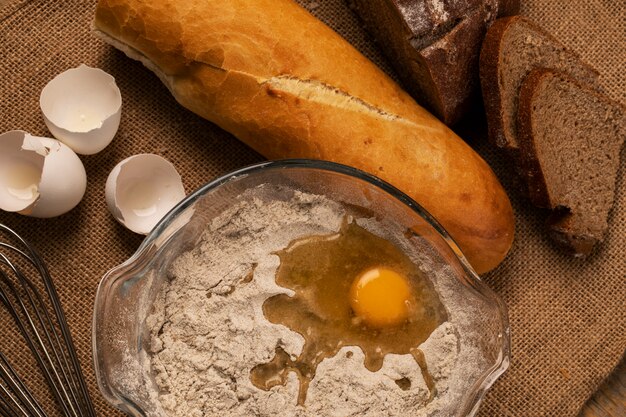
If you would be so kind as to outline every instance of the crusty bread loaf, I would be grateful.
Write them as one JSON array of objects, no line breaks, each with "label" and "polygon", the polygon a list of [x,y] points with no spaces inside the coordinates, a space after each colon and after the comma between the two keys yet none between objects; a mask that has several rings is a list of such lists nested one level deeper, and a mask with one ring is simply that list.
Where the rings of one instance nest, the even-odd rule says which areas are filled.
[{"label": "crusty bread loaf", "polygon": [[[349,0],[367,28],[393,65],[408,91],[419,102],[424,105],[448,125],[456,123],[476,100],[479,87],[478,67],[481,45],[486,31],[500,9],[498,0],[452,0],[448,1],[434,0]],[[519,2],[508,0],[507,12],[513,11]]]},{"label": "crusty bread loaf", "polygon": [[413,197],[438,219],[458,243],[476,270],[484,273],[499,264],[510,248],[514,232],[514,218],[509,200],[491,169],[473,150],[437,119],[419,106],[386,75],[334,32],[290,0],[197,0],[100,0],[96,9],[95,28],[101,37],[152,69],[167,86],[179,103],[223,128],[268,158],[304,158],[323,159],[351,165],[381,177]]},{"label": "crusty bread loaf", "polygon": [[551,68],[568,73],[575,77],[588,83],[595,83],[598,76],[597,71],[582,61],[576,54],[569,50],[551,35],[528,19],[520,16],[497,19],[487,32],[483,44],[480,59],[480,79],[487,116],[490,140],[496,145],[507,150],[514,157],[518,157],[517,118],[519,89],[525,76],[535,68]]},{"label": "crusty bread loaf", "polygon": [[626,136],[626,112],[623,106],[599,94],[589,86],[585,86],[565,74],[543,69],[535,69],[525,78],[520,89],[518,123],[521,168],[529,188],[529,195],[533,204],[554,210],[548,222],[552,237],[578,255],[588,255],[596,243],[602,241],[607,228],[607,218],[613,204],[616,177],[620,158],[620,151]]}]

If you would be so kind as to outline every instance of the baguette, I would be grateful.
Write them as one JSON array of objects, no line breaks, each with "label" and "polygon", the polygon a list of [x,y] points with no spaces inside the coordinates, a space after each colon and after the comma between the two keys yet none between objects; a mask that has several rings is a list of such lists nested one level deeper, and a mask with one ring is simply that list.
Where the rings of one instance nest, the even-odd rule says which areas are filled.
[{"label": "baguette", "polygon": [[388,181],[416,200],[438,219],[456,241],[478,273],[486,272],[497,266],[511,247],[514,233],[513,211],[507,195],[489,166],[464,142],[436,118],[423,109],[387,76],[336,33],[291,0],[199,0],[100,0],[96,10],[95,31],[103,39],[141,62],[157,74],[180,104],[228,131],[269,159],[296,158],[324,159],[354,166]]}]

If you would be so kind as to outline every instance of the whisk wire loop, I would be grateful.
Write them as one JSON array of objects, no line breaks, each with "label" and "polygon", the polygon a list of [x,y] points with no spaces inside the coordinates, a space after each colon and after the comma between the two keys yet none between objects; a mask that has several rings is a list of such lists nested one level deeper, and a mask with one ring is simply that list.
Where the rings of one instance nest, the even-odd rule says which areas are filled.
[{"label": "whisk wire loop", "polygon": [[[53,394],[63,409],[65,415],[75,416],[75,413],[71,413],[62,397],[62,388],[59,386],[58,381],[53,374],[56,368],[39,334],[39,332],[27,308],[20,297],[17,289],[10,280],[7,274],[0,270],[0,283],[6,285],[6,289],[0,286],[0,297],[8,310],[21,334],[22,334],[28,346],[32,352],[47,382],[52,390]],[[0,253],[0,263],[5,257]]]},{"label": "whisk wire loop", "polygon": [[22,416],[28,416],[28,415],[20,403],[15,397],[13,393],[7,389],[8,388],[0,384],[0,394],[4,395],[3,401],[5,403],[9,417]]},{"label": "whisk wire loop", "polygon": [[[5,355],[0,352],[0,376],[5,382],[8,387],[21,402],[29,411],[32,415],[38,417],[46,417],[46,414],[43,410],[30,391],[21,380],[9,362]],[[4,393],[9,396],[9,392],[5,392],[5,387],[1,387]]]},{"label": "whisk wire loop", "polygon": [[[8,235],[14,244],[0,241],[0,304],[4,305],[33,355],[50,390],[64,416],[71,417],[95,417],[95,413],[60,302],[48,269],[34,248],[10,228],[0,223],[0,231]],[[47,417],[45,412],[10,365],[6,357],[0,351],[0,416]],[[34,281],[30,277],[39,278],[47,296],[46,301]],[[13,262],[12,256],[23,262],[33,274],[25,273],[21,263]]]},{"label": "whisk wire loop", "polygon": [[[15,268],[5,256],[0,253],[0,262],[4,262],[11,269],[18,279],[26,295],[43,331],[49,346],[52,351],[54,361],[50,358],[36,326],[31,325],[32,330],[40,348],[45,352],[47,363],[55,363],[62,374],[60,377],[57,373],[57,367],[52,367],[52,371],[55,375],[49,378],[49,383],[54,385],[55,397],[63,396],[66,401],[61,401],[62,406],[67,414],[74,416],[79,416],[72,406],[80,400],[75,396],[79,385],[72,373],[68,374],[65,369],[71,369],[65,349],[56,348],[62,346],[58,336],[58,332],[54,331],[54,325],[45,305],[39,292],[31,280],[24,276],[19,269]],[[41,269],[33,258],[16,248],[0,242],[0,246],[10,249],[15,251],[27,259],[33,267],[37,268],[42,275],[48,273],[43,264]],[[22,312],[32,325],[32,320],[27,309],[22,308]],[[70,384],[73,389],[68,392],[65,388],[66,384]],[[25,338],[30,338],[27,333],[22,332]],[[70,411],[65,407],[66,403],[70,407]],[[40,313],[42,310],[45,322]],[[51,337],[50,334],[54,336],[54,341]],[[35,305],[38,304],[39,308]]]}]

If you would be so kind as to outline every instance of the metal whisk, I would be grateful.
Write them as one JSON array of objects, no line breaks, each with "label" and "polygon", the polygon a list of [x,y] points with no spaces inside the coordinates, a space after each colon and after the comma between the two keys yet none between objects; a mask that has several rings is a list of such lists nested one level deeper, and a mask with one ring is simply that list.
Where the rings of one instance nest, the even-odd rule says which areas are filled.
[{"label": "metal whisk", "polygon": [[[95,416],[95,412],[90,398],[63,311],[56,291],[46,266],[33,247],[7,226],[0,224],[0,302],[7,310],[34,357],[51,392],[64,416],[73,417]],[[0,351],[0,417],[44,417],[48,415],[9,362],[8,358]],[[0,333],[3,337],[12,337],[7,329]],[[43,292],[38,287],[44,287],[46,297],[42,296]]]}]

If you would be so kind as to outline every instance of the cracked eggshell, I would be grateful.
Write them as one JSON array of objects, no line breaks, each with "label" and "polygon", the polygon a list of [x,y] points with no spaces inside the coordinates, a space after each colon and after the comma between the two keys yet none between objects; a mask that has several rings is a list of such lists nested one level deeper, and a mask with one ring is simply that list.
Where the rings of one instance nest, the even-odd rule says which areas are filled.
[{"label": "cracked eggshell", "polygon": [[76,154],[68,147],[59,141],[49,138],[33,136],[23,131],[11,131],[0,135],[0,209],[11,212],[18,212],[27,216],[45,218],[58,216],[72,210],[82,199],[86,189],[86,174],[84,166]]},{"label": "cracked eggshell", "polygon": [[90,67],[83,64],[77,68],[71,69],[58,75],[45,86],[40,95],[40,105],[46,125],[55,138],[63,142],[77,153],[85,155],[95,154],[103,149],[111,142],[117,131],[120,123],[122,99],[120,91],[113,77],[100,69]]},{"label": "cracked eggshell", "polygon": [[147,235],[165,215],[186,196],[181,178],[173,165],[165,159],[157,155],[151,154],[139,154],[125,159],[114,167],[107,180],[105,190],[107,205],[113,216],[123,225],[135,233]]}]

